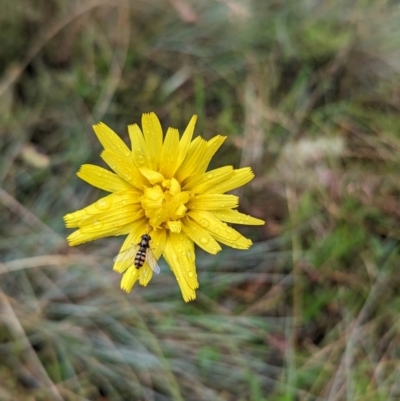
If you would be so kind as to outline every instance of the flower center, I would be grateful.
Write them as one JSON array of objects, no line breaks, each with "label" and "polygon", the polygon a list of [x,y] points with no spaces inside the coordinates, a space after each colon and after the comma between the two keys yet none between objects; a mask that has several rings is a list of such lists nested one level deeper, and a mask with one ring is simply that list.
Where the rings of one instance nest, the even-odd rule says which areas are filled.
[{"label": "flower center", "polygon": [[149,220],[149,224],[154,229],[160,228],[163,224],[173,232],[180,232],[182,225],[180,221],[186,214],[187,208],[185,205],[189,200],[190,196],[190,192],[182,191],[179,182],[174,178],[166,179],[152,186],[145,189],[141,201],[146,216]]}]

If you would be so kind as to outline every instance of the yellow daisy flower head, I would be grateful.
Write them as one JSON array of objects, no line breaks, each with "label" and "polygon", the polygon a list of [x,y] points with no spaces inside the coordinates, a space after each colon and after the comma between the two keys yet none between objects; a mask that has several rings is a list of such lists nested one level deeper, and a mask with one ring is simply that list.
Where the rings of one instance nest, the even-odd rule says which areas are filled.
[{"label": "yellow daisy flower head", "polygon": [[128,126],[131,150],[114,131],[102,123],[92,126],[104,149],[100,156],[114,172],[89,164],[83,165],[77,175],[86,182],[111,194],[83,209],[66,215],[64,219],[68,228],[78,228],[67,239],[71,246],[108,236],[127,235],[119,256],[115,258],[114,270],[123,274],[120,287],[128,293],[138,279],[141,285],[146,286],[157,269],[156,260],[163,256],[176,277],[185,301],[195,300],[195,291],[199,286],[196,273],[194,243],[211,254],[215,254],[221,250],[220,243],[239,249],[248,249],[253,243],[225,223],[261,225],[265,222],[234,210],[238,205],[238,197],[225,193],[250,181],[255,176],[250,168],[234,169],[228,166],[206,171],[211,159],[226,138],[219,135],[207,141],[200,137],[192,138],[197,116],[192,117],[180,139],[178,129],[168,128],[164,139],[160,122],[154,112],[142,115],[142,129],[136,124]]}]

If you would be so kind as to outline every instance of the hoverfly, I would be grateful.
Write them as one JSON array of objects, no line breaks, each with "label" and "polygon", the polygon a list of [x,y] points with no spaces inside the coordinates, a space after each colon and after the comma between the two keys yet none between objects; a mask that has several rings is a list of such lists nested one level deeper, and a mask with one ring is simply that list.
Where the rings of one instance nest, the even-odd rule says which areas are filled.
[{"label": "hoverfly", "polygon": [[134,264],[137,269],[139,269],[147,262],[152,271],[159,275],[160,271],[160,268],[151,250],[150,245],[151,238],[149,234],[143,234],[139,243],[134,245],[128,249],[118,254],[113,260],[115,262],[120,262],[120,267],[121,271],[125,270]]}]

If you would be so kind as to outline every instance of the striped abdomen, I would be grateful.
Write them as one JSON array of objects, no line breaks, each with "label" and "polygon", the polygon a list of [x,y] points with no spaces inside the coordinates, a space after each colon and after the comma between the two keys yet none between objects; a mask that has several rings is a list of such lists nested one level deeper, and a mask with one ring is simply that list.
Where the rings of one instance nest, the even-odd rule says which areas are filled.
[{"label": "striped abdomen", "polygon": [[146,259],[146,253],[147,247],[140,246],[135,257],[135,259],[134,263],[135,267],[139,269],[140,268],[142,267]]}]

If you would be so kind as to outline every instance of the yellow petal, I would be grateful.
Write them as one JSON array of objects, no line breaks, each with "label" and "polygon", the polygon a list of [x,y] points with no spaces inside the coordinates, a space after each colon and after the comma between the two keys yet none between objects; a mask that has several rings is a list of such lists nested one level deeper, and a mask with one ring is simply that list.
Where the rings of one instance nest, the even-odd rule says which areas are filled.
[{"label": "yellow petal", "polygon": [[244,237],[241,234],[218,219],[211,213],[207,211],[193,210],[187,214],[191,217],[199,224],[204,228],[207,229],[216,240],[233,248],[242,249],[248,249],[252,244],[251,240]]},{"label": "yellow petal", "polygon": [[177,234],[173,233],[169,233],[164,251],[164,257],[174,273],[180,287],[185,302],[195,299],[196,295],[195,290],[198,286],[197,276],[195,268],[195,256],[193,243],[184,233]]},{"label": "yellow petal", "polygon": [[177,159],[177,153],[179,146],[179,134],[178,130],[170,127],[167,131],[161,153],[160,162],[160,172],[163,176],[167,178],[171,178],[175,171],[175,167]]},{"label": "yellow petal", "polygon": [[91,233],[99,231],[105,231],[109,230],[111,232],[120,227],[124,226],[137,220],[144,216],[144,212],[143,209],[138,207],[138,205],[129,205],[123,208],[115,210],[113,209],[104,213],[103,213],[88,217],[81,221],[80,225],[80,229],[82,233]]},{"label": "yellow petal", "polygon": [[228,179],[208,189],[203,192],[210,193],[224,193],[231,190],[239,187],[245,184],[250,181],[254,178],[254,174],[249,166],[241,169],[234,170],[232,176]]},{"label": "yellow petal", "polygon": [[165,197],[163,192],[160,186],[156,185],[157,186],[150,187],[145,189],[144,194],[141,200],[142,205],[148,214],[150,211],[149,209],[155,209],[151,211],[156,213],[157,212],[161,209],[165,201]]},{"label": "yellow petal", "polygon": [[189,201],[187,205],[189,209],[214,210],[222,209],[233,208],[238,206],[239,198],[233,195],[217,194],[199,194],[201,195],[196,195],[192,197]]},{"label": "yellow petal", "polygon": [[89,232],[84,233],[79,229],[75,231],[66,238],[70,246],[73,246],[98,239],[110,236],[117,236],[127,234],[131,228],[131,224],[126,225],[121,227],[116,227],[112,230],[104,230],[100,229],[95,231]]},{"label": "yellow petal", "polygon": [[175,171],[172,173],[175,173],[178,168],[179,168],[186,156],[189,149],[190,145],[192,139],[195,126],[197,120],[197,116],[193,115],[186,128],[183,134],[179,143],[178,154],[177,161],[175,167]]},{"label": "yellow petal", "polygon": [[171,221],[171,220],[167,222],[167,225],[170,231],[174,233],[180,233],[182,229],[182,224],[180,220],[175,221]]},{"label": "yellow petal", "polygon": [[201,174],[205,172],[212,158],[217,151],[226,139],[226,136],[223,136],[217,135],[207,142],[207,147],[203,157],[200,162],[196,169],[195,174]]},{"label": "yellow petal", "polygon": [[165,228],[160,230],[154,230],[149,233],[152,239],[150,243],[151,251],[152,249],[153,254],[157,260],[160,258],[164,251],[165,246],[167,237]]},{"label": "yellow petal", "polygon": [[143,167],[151,168],[152,164],[146,143],[143,136],[142,132],[137,124],[133,124],[128,126],[128,131],[131,142],[133,160],[135,164],[138,168]]},{"label": "yellow petal", "polygon": [[121,280],[121,289],[127,292],[128,293],[132,290],[133,286],[138,279],[139,278],[140,270],[135,268],[136,267],[132,266],[125,272]]},{"label": "yellow petal", "polygon": [[184,182],[183,189],[187,191],[189,190],[198,193],[203,193],[220,183],[227,180],[232,176],[234,171],[232,166],[223,166],[225,167],[218,168],[196,176],[190,177]]},{"label": "yellow petal", "polygon": [[151,112],[152,113],[144,113],[142,116],[142,127],[144,136],[148,151],[151,161],[151,168],[154,170],[158,170],[160,157],[162,148],[163,138],[163,134],[161,125],[159,120],[155,113]]},{"label": "yellow petal", "polygon": [[148,181],[143,176],[133,163],[131,159],[123,158],[116,154],[107,150],[102,152],[101,156],[104,161],[123,179],[129,183],[136,188],[141,189],[148,185]]},{"label": "yellow petal", "polygon": [[153,275],[153,272],[147,262],[145,262],[143,266],[138,270],[140,270],[139,277],[139,281],[140,285],[145,286],[147,286],[151,279]]},{"label": "yellow petal", "polygon": [[146,167],[140,167],[139,170],[142,175],[153,185],[157,184],[155,183],[160,183],[164,181],[165,179],[165,177],[161,174],[160,173],[150,169]]},{"label": "yellow petal", "polygon": [[114,210],[118,210],[128,205],[140,203],[140,193],[133,190],[127,191],[117,192],[102,198],[90,205],[85,208],[72,213],[67,214],[64,218],[66,227],[70,228],[74,227],[78,227],[83,220],[90,216],[97,215],[105,212],[112,209]]},{"label": "yellow petal", "polygon": [[190,176],[195,172],[197,167],[200,163],[203,157],[207,147],[207,143],[204,139],[200,137],[196,137],[192,142],[189,149],[186,157],[177,171],[175,175],[176,179],[181,182],[185,179]]},{"label": "yellow petal", "polygon": [[85,164],[81,166],[81,167],[78,173],[77,172],[78,177],[87,182],[93,186],[101,189],[108,192],[114,192],[132,189],[131,185],[124,181],[117,175],[101,167],[95,165]]},{"label": "yellow petal", "polygon": [[239,212],[236,210],[216,210],[211,213],[219,219],[226,222],[247,225],[264,225],[265,221]]},{"label": "yellow petal", "polygon": [[205,229],[198,224],[194,221],[187,217],[182,220],[183,224],[182,229],[185,234],[190,238],[200,247],[209,253],[214,254],[218,253],[222,249],[216,240],[210,235],[209,231]]},{"label": "yellow petal", "polygon": [[101,122],[93,126],[96,135],[103,146],[105,150],[121,155],[121,157],[131,157],[131,152],[127,146],[119,136],[110,128],[106,125]]},{"label": "yellow petal", "polygon": [[181,191],[181,186],[179,182],[175,178],[171,178],[173,179],[169,180],[169,190],[172,195],[178,195]]}]

